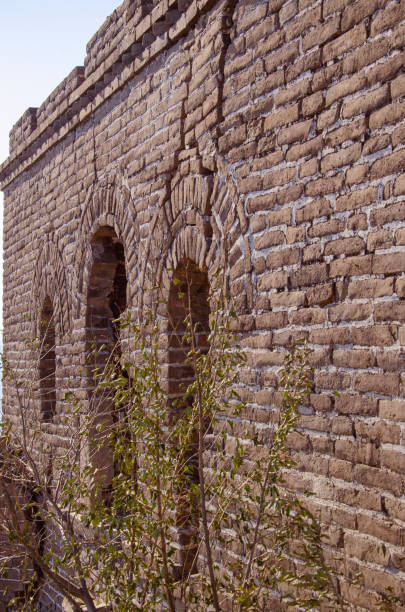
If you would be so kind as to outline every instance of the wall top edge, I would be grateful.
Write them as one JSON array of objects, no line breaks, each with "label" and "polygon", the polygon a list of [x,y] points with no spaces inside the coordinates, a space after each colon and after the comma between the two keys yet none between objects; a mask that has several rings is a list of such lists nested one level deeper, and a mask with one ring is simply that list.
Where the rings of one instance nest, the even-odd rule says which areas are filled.
[{"label": "wall top edge", "polygon": [[206,5],[210,4],[212,0],[125,0],[104,22],[87,44],[84,66],[75,67],[67,77],[57,86],[40,107],[27,109],[11,130],[9,145],[10,155],[0,166],[0,181],[2,188],[13,180],[26,166],[25,162],[39,151],[44,149],[45,142],[55,141],[55,134],[63,132],[66,136],[66,127],[75,123],[74,118],[86,115],[83,111],[108,87],[110,91],[113,83],[117,84],[117,76],[122,86],[135,71],[127,68],[136,65],[141,69],[145,64],[145,58],[157,55],[149,52],[154,48],[161,51],[183,33],[184,27],[177,27],[179,22],[189,24]]}]

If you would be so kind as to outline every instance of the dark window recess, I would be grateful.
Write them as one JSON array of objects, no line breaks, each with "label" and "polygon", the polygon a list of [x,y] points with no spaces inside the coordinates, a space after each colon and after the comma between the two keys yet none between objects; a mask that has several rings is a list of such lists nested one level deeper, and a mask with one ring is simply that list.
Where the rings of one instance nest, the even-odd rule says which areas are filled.
[{"label": "dark window recess", "polygon": [[[125,261],[124,248],[112,228],[107,226],[99,229],[91,241],[93,260],[88,290],[86,326],[87,332],[87,345],[90,356],[90,370],[96,367],[102,372],[108,364],[115,363],[115,367],[120,370],[121,347],[120,336],[120,322],[116,320],[122,315],[126,308],[127,279]],[[111,492],[113,479],[117,472],[117,467],[114,462],[112,449],[105,445],[93,453],[92,459],[93,463],[99,470],[102,494],[107,503]],[[92,393],[91,401],[95,416],[95,426],[99,423],[112,428],[117,420],[122,417],[114,407],[113,403],[108,390],[99,390]],[[89,385],[94,389],[94,382],[92,378]],[[97,437],[96,426],[93,436]],[[125,376],[126,372],[118,371]]]},{"label": "dark window recess", "polygon": [[56,406],[56,387],[55,378],[56,366],[55,343],[55,324],[52,300],[47,296],[44,302],[41,314],[40,323],[40,360],[39,367],[41,420],[47,422],[51,422],[55,414]]},{"label": "dark window recess", "polygon": [[[174,280],[170,288],[168,314],[169,322],[168,387],[171,399],[175,407],[174,412],[174,417],[192,403],[194,398],[190,397],[185,401],[181,400],[184,391],[195,379],[193,367],[185,361],[190,347],[183,339],[188,330],[186,320],[188,316],[196,328],[195,339],[197,347],[204,351],[208,349],[209,319],[209,285],[207,273],[199,269],[197,265],[189,259],[181,261],[174,274]],[[198,534],[199,528],[197,514],[190,491],[192,486],[199,483],[198,447],[197,431],[185,457],[188,467],[184,475],[183,482],[183,490],[179,492],[179,499],[177,523],[178,570],[180,580],[196,570],[198,551]]]}]

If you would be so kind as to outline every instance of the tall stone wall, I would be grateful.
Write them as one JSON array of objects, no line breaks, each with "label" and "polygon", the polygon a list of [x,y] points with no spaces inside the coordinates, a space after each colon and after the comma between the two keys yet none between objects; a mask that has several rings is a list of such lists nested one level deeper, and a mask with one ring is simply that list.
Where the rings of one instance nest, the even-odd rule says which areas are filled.
[{"label": "tall stone wall", "polygon": [[[297,466],[287,477],[290,488],[312,491],[311,505],[327,528],[331,540],[326,553],[341,573],[341,590],[357,610],[377,610],[378,595],[390,586],[405,606],[405,474],[405,120],[405,0],[163,0],[151,2],[125,0],[89,42],[84,67],[75,68],[39,109],[29,109],[10,133],[10,157],[0,168],[0,179],[5,196],[4,305],[4,346],[9,363],[23,375],[38,375],[25,339],[35,333],[35,318],[49,296],[56,318],[56,412],[45,428],[49,440],[60,449],[67,444],[62,397],[69,383],[86,398],[86,383],[81,374],[85,358],[87,298],[92,258],[91,239],[101,227],[112,227],[124,248],[128,281],[126,306],[136,317],[150,298],[150,288],[159,284],[168,297],[172,272],[185,257],[207,269],[209,277],[221,264],[239,312],[241,340],[248,357],[239,392],[247,404],[242,427],[248,433],[256,423],[262,444],[269,440],[280,402],[278,377],[284,354],[298,337],[307,337],[315,370],[315,389],[290,446]],[[14,391],[6,384],[3,412],[17,419]],[[352,586],[349,579],[361,570],[361,585]]]}]

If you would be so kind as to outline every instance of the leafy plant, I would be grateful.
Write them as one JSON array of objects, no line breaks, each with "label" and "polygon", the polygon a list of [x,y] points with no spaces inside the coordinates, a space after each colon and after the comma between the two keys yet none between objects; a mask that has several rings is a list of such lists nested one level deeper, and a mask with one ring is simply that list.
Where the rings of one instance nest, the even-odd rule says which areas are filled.
[{"label": "leafy plant", "polygon": [[[168,386],[166,362],[168,321],[151,312],[139,326],[123,320],[121,326],[132,339],[132,349],[123,355],[114,350],[105,367],[92,369],[93,389],[89,405],[70,391],[65,398],[72,415],[65,421],[67,449],[55,453],[36,420],[32,391],[15,382],[20,421],[3,425],[0,470],[0,528],[15,548],[26,587],[18,603],[20,610],[35,608],[38,592],[45,580],[51,582],[75,610],[111,609],[122,612],[136,610],[233,610],[241,612],[271,609],[275,600],[300,610],[344,610],[347,605],[340,596],[334,570],[324,561],[321,525],[305,504],[305,497],[287,489],[283,476],[296,465],[288,450],[288,437],[298,428],[299,412],[312,389],[313,374],[306,345],[300,342],[285,358],[279,381],[283,390],[280,409],[268,412],[275,422],[270,441],[263,437],[261,428],[250,421],[247,407],[239,396],[241,368],[247,359],[232,328],[237,327],[237,316],[225,304],[212,298],[209,335],[201,344],[201,329],[193,317],[189,286],[178,290],[187,312],[176,346],[190,377],[175,395]],[[5,546],[2,558],[5,572],[13,554]],[[91,355],[95,362],[105,347],[98,347]],[[168,322],[172,334],[177,334],[174,322]],[[393,596],[380,605],[393,605]]]}]

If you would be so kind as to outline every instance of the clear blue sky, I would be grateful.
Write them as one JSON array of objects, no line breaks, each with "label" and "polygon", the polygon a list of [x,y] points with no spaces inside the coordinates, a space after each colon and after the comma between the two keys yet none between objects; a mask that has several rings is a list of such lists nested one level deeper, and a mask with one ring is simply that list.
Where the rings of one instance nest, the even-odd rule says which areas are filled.
[{"label": "clear blue sky", "polygon": [[[86,44],[107,17],[120,4],[119,0],[0,0],[0,164],[8,157],[8,135],[11,128],[28,107],[39,107],[60,81],[64,79],[75,66],[83,64]],[[0,207],[2,212],[2,195],[0,191]]]}]

